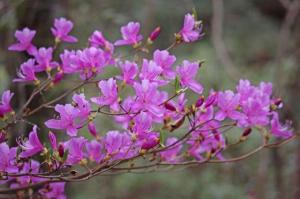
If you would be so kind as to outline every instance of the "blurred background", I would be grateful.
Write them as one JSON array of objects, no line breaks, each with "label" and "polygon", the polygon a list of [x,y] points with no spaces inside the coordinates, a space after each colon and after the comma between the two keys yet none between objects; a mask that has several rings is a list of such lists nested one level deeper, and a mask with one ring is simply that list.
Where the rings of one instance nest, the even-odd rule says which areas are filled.
[{"label": "blurred background", "polygon": [[[233,88],[240,78],[248,79],[255,83],[262,81],[270,81],[274,83],[275,93],[283,98],[285,106],[281,116],[294,121],[294,128],[299,130],[300,111],[300,0],[194,0],[52,0],[0,0],[0,92],[10,87],[16,92],[15,106],[20,107],[29,95],[32,87],[19,84],[11,86],[11,81],[14,77],[18,67],[27,58],[25,54],[11,52],[7,50],[9,44],[13,43],[15,30],[26,26],[39,31],[33,42],[39,46],[53,45],[53,38],[50,31],[51,26],[55,17],[65,17],[71,19],[75,24],[73,35],[79,38],[80,42],[74,45],[66,45],[62,47],[71,48],[87,46],[87,40],[90,34],[96,29],[102,31],[106,37],[113,41],[120,37],[119,27],[129,21],[139,21],[142,25],[142,32],[146,35],[157,26],[161,26],[162,30],[160,37],[154,45],[162,50],[172,43],[174,33],[180,29],[185,14],[195,9],[199,19],[203,20],[205,36],[203,40],[192,44],[182,45],[171,51],[180,59],[206,60],[199,74],[199,79],[203,85],[217,89],[228,89]],[[159,199],[172,198],[225,198],[229,199],[242,198],[273,198],[280,199],[291,198],[300,199],[300,141],[296,140],[280,148],[272,150],[267,149],[247,159],[237,163],[217,165],[211,164],[163,172],[143,174],[128,174],[117,176],[109,176],[97,177],[87,182],[72,184],[67,184],[67,194],[71,199],[125,198],[146,199],[155,198]],[[28,127],[24,124],[11,132],[11,140],[27,131]],[[48,111],[29,119],[38,122],[50,117]],[[245,150],[250,146],[258,142],[254,140],[235,149],[235,154]],[[111,123],[100,120],[98,126],[103,129],[111,129]],[[68,85],[61,85],[60,91],[64,90]],[[55,96],[55,92],[49,96]]]}]

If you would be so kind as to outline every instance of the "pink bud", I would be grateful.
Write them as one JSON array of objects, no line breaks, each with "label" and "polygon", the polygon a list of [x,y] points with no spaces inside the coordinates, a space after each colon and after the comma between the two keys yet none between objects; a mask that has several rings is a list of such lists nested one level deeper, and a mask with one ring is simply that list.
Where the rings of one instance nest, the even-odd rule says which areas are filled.
[{"label": "pink bud", "polygon": [[176,108],[171,104],[166,102],[165,104],[164,102],[164,107],[169,110],[172,111],[176,111]]},{"label": "pink bud", "polygon": [[150,40],[152,41],[156,40],[156,39],[159,35],[161,31],[161,29],[159,26],[155,28],[152,32],[149,37]]},{"label": "pink bud", "polygon": [[63,158],[64,154],[64,148],[63,144],[59,144],[58,148],[58,152],[60,157]]},{"label": "pink bud", "polygon": [[282,104],[282,99],[280,98],[278,98],[274,100],[274,104],[277,106],[281,106]]},{"label": "pink bud", "polygon": [[88,129],[91,135],[95,137],[97,136],[97,132],[95,124],[93,122],[89,122],[88,125]]},{"label": "pink bud", "polygon": [[198,100],[197,101],[195,106],[198,107],[200,107],[204,102],[204,96],[200,96]]},{"label": "pink bud", "polygon": [[210,94],[206,100],[205,104],[205,108],[206,108],[214,104],[216,101],[218,94],[217,92],[213,92],[211,95]]},{"label": "pink bud", "polygon": [[242,135],[243,137],[247,137],[252,131],[252,129],[248,127],[248,128],[245,129]]},{"label": "pink bud", "polygon": [[65,74],[61,71],[57,73],[54,77],[53,82],[52,80],[53,84],[55,84],[61,81],[64,75]]},{"label": "pink bud", "polygon": [[50,141],[51,146],[53,150],[57,150],[57,142],[55,134],[53,132],[49,131],[48,137]]}]

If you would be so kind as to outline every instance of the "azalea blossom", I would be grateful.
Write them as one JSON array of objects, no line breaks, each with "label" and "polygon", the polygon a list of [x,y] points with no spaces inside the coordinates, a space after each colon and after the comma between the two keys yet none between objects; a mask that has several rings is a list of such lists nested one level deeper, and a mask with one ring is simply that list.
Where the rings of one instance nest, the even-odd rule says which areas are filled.
[{"label": "azalea blossom", "polygon": [[203,92],[203,88],[201,84],[200,84],[195,80],[194,79],[196,76],[198,71],[199,65],[199,63],[195,62],[190,62],[186,60],[184,60],[182,64],[176,68],[177,73],[178,73],[180,80],[180,84],[189,88],[195,92],[199,94],[200,94]]},{"label": "azalea blossom", "polygon": [[73,28],[73,23],[70,21],[64,18],[54,19],[54,27],[52,28],[51,29],[52,34],[54,35],[57,41],[63,41],[72,43],[77,42],[77,38],[73,37],[75,36],[70,36],[69,34]]},{"label": "azalea blossom", "polygon": [[30,59],[24,63],[19,67],[21,68],[20,70],[17,74],[18,78],[17,78],[12,81],[17,82],[24,82],[33,81],[37,82],[38,80],[35,74],[36,67],[34,59]]},{"label": "azalea blossom", "polygon": [[44,150],[42,149],[44,148],[39,139],[37,133],[37,126],[35,125],[32,130],[29,134],[29,139],[23,143],[21,143],[19,144],[23,151],[20,153],[20,157],[21,157],[25,158],[30,157]]},{"label": "azalea blossom", "polygon": [[279,122],[279,118],[278,113],[274,112],[273,113],[273,117],[271,121],[271,131],[272,135],[276,136],[277,137],[287,138],[292,136],[293,134],[293,132],[289,124],[288,123],[283,125]]},{"label": "azalea blossom", "polygon": [[132,62],[126,60],[124,63],[120,63],[119,65],[122,71],[122,75],[117,78],[123,80],[124,83],[129,84],[133,84],[134,80],[137,75],[138,71],[138,67],[136,63]]},{"label": "azalea blossom", "polygon": [[190,14],[186,14],[184,19],[184,23],[182,28],[179,33],[179,34],[182,38],[184,42],[193,42],[201,38],[202,34],[202,25],[197,22],[194,17],[194,16]]},{"label": "azalea blossom", "polygon": [[52,57],[53,49],[51,47],[47,48],[41,47],[43,48],[39,48],[35,54],[35,56],[34,54],[37,63],[36,70],[38,72],[46,71],[48,72],[52,70],[52,69],[57,67],[58,65],[58,63],[54,61],[52,61]]},{"label": "azalea blossom", "polygon": [[15,36],[19,43],[13,44],[11,46],[10,45],[8,49],[12,51],[27,51],[30,55],[34,55],[36,51],[36,47],[32,44],[32,41],[37,31],[31,30],[29,28],[25,28],[22,30],[18,30],[15,32]]},{"label": "azalea blossom", "polygon": [[121,27],[122,38],[124,39],[118,40],[113,44],[117,46],[126,45],[137,45],[139,41],[141,41],[143,38],[143,36],[139,34],[140,30],[140,24],[137,22],[130,22],[126,25]]},{"label": "azalea blossom", "polygon": [[218,97],[218,106],[220,109],[216,114],[215,119],[219,121],[221,121],[228,117],[234,120],[241,120],[244,115],[240,112],[237,109],[239,105],[240,94],[234,94],[232,91],[228,90],[224,92],[219,92]]},{"label": "azalea blossom", "polygon": [[162,152],[160,152],[160,155],[163,160],[172,163],[174,163],[179,161],[179,159],[178,155],[182,148],[182,144],[180,142],[178,143],[177,144],[178,138],[174,137],[169,137],[166,142],[166,147],[170,147],[168,149]]},{"label": "azalea blossom", "polygon": [[5,172],[10,172],[14,173],[18,172],[18,168],[16,163],[17,147],[13,147],[11,148],[6,144],[8,143],[1,143],[0,146],[0,171]]},{"label": "azalea blossom", "polygon": [[84,154],[83,150],[87,142],[87,140],[83,137],[79,137],[77,138],[72,138],[68,141],[64,143],[64,149],[68,151],[68,155],[67,162],[70,164],[74,164],[79,162],[83,159],[84,159],[85,154]]},{"label": "azalea blossom", "polygon": [[57,111],[60,115],[60,119],[51,119],[45,122],[45,124],[48,128],[55,129],[66,130],[67,134],[70,136],[76,136],[78,131],[78,128],[82,126],[76,122],[76,117],[77,119],[80,115],[81,111],[70,104],[63,105],[57,104],[55,107],[55,111]]},{"label": "azalea blossom", "polygon": [[7,90],[2,93],[2,99],[0,103],[0,117],[4,117],[4,115],[8,113],[13,111],[13,110],[10,103],[11,103],[11,100],[14,95],[15,94],[10,91],[11,90]]},{"label": "azalea blossom", "polygon": [[112,78],[110,78],[110,79],[106,81],[104,80],[100,81],[98,85],[98,86],[100,89],[103,96],[91,98],[91,101],[101,106],[104,105],[109,105],[111,109],[116,111],[119,110],[118,95],[118,88],[116,82],[117,81]]},{"label": "azalea blossom", "polygon": [[162,72],[163,76],[164,76],[169,79],[174,79],[176,75],[175,71],[172,69],[172,65],[175,63],[176,59],[177,58],[173,55],[170,55],[168,51],[164,50],[155,50],[153,54],[153,60],[156,64],[162,68]]}]

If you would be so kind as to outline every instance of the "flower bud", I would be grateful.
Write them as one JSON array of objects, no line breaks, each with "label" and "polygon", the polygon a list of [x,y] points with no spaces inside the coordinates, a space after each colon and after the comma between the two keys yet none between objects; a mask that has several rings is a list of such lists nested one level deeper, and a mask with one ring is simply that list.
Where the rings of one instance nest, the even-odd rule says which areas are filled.
[{"label": "flower bud", "polygon": [[218,94],[217,92],[213,92],[213,93],[209,95],[205,102],[205,108],[206,108],[212,105],[216,102]]},{"label": "flower bud", "polygon": [[97,132],[95,124],[93,122],[89,122],[88,125],[88,129],[91,135],[95,137],[97,137]]},{"label": "flower bud", "polygon": [[253,130],[249,127],[245,129],[240,139],[240,141],[245,141],[248,136],[248,134],[249,136],[252,131]]},{"label": "flower bud", "polygon": [[185,117],[182,117],[182,118],[175,122],[175,124],[172,124],[171,127],[170,131],[172,132],[173,131],[177,129],[184,123],[185,119]]},{"label": "flower bud", "polygon": [[51,146],[53,150],[57,150],[57,142],[55,134],[53,132],[49,131],[48,137],[50,141]]},{"label": "flower bud", "polygon": [[149,37],[149,40],[152,42],[157,39],[157,37],[160,35],[161,29],[159,26],[155,28],[151,33]]},{"label": "flower bud", "polygon": [[204,96],[202,96],[204,95],[200,96],[195,105],[197,108],[201,106],[204,102]]},{"label": "flower bud", "polygon": [[61,71],[60,71],[57,73],[56,74],[54,77],[53,81],[52,82],[53,84],[57,84],[59,82],[63,79],[64,73]]},{"label": "flower bud", "polygon": [[248,127],[248,128],[245,129],[242,135],[243,136],[245,137],[249,135],[252,131],[252,129]]},{"label": "flower bud", "polygon": [[176,111],[176,108],[171,104],[167,102],[165,104],[164,102],[164,107],[169,110],[172,111]]},{"label": "flower bud", "polygon": [[282,99],[280,98],[278,98],[274,100],[274,105],[278,106],[276,107],[281,107],[282,105]]},{"label": "flower bud", "polygon": [[63,158],[64,156],[64,148],[63,144],[59,144],[58,149],[59,157]]}]

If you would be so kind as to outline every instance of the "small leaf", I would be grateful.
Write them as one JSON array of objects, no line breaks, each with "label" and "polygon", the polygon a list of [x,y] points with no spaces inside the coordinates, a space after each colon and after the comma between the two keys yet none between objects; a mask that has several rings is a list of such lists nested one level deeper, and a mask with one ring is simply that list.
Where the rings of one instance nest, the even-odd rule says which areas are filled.
[{"label": "small leaf", "polygon": [[69,153],[69,150],[66,150],[64,153],[62,160],[64,163],[66,161]]},{"label": "small leaf", "polygon": [[176,93],[179,92],[180,88],[180,83],[179,78],[180,77],[176,76],[175,81],[175,91]]},{"label": "small leaf", "polygon": [[163,147],[165,147],[164,143],[165,143],[166,136],[166,132],[163,130],[161,130],[160,133],[159,142],[160,140],[160,145]]}]

